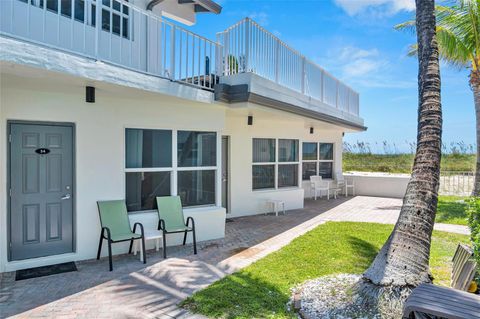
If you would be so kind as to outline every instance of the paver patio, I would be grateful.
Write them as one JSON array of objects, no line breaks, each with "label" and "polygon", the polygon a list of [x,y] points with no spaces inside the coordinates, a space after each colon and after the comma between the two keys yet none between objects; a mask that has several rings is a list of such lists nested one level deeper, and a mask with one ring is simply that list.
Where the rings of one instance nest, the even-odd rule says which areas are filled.
[{"label": "paver patio", "polygon": [[[35,318],[180,318],[190,316],[177,306],[178,302],[200,289],[288,244],[292,240],[328,220],[364,221],[386,223],[395,223],[402,201],[398,199],[363,197],[359,196],[354,198],[340,198],[336,200],[306,201],[304,209],[289,211],[286,216],[261,215],[238,218],[226,224],[226,238],[219,240],[201,243],[198,255],[191,255],[191,247],[178,247],[169,250],[170,259],[162,260],[160,252],[148,251],[148,263],[145,267],[133,254],[114,257],[114,271],[109,273],[106,259],[78,262],[77,266],[79,271],[15,282],[13,273],[0,274],[0,317]],[[466,231],[455,227],[450,230]]]}]

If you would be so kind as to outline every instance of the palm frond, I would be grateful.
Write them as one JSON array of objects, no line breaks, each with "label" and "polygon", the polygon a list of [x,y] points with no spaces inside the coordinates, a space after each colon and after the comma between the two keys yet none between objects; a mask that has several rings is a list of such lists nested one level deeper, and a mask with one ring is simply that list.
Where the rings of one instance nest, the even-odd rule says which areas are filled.
[{"label": "palm frond", "polygon": [[[480,0],[451,0],[448,4],[436,5],[437,37],[441,59],[449,64],[459,68],[468,67],[470,66],[475,69],[480,67],[477,63],[480,63]],[[410,20],[395,26],[396,30],[408,31],[414,33],[416,29],[416,24],[415,20]],[[408,56],[412,56],[416,55],[418,46],[416,44],[409,47]]]},{"label": "palm frond", "polygon": [[416,29],[416,21],[414,20],[410,20],[403,23],[398,24],[394,26],[394,29],[397,30],[405,31],[410,32],[413,34],[415,33]]},{"label": "palm frond", "polygon": [[472,63],[470,51],[469,49],[456,34],[449,29],[441,26],[437,26],[437,39],[439,48],[439,52],[442,59],[451,65],[459,68],[468,67]]},{"label": "palm frond", "polygon": [[418,45],[416,42],[415,44],[411,44],[408,49],[407,56],[412,57],[417,56],[418,52]]}]

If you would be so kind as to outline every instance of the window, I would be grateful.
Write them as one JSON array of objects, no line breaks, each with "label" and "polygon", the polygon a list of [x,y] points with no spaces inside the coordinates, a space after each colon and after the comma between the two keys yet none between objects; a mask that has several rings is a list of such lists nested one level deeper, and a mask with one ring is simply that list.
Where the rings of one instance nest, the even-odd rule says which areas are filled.
[{"label": "window", "polygon": [[[18,0],[25,3],[29,3],[34,6],[43,9],[44,5],[48,11],[58,14],[60,8],[60,14],[65,17],[70,18],[72,17],[72,11],[75,20],[83,23],[86,21],[87,25],[96,26],[96,0],[92,0],[88,1],[84,0],[73,0],[73,8],[72,5],[72,0]],[[113,14],[113,21],[114,33],[120,36],[120,17],[122,18],[123,28],[122,33],[125,38],[128,38],[128,28],[129,10],[127,6],[123,4],[123,14]],[[110,31],[110,5],[108,0],[104,0],[103,3],[106,9],[102,11],[102,21],[105,22],[104,30]],[[120,11],[120,2],[114,1],[113,6],[115,11]],[[123,0],[127,2],[129,0]]]},{"label": "window", "polygon": [[279,161],[278,172],[278,188],[287,187],[293,187],[298,186],[298,175],[299,141],[291,139],[279,139],[278,142]]},{"label": "window", "polygon": [[[126,201],[128,211],[139,211],[156,209],[156,197],[174,195],[178,194],[181,198],[183,206],[214,205],[216,201],[217,166],[216,161],[216,132],[203,132],[177,131],[153,129],[138,129],[126,128],[125,133],[125,173]],[[173,135],[177,135],[177,144],[173,145]],[[178,156],[176,164],[173,160],[175,152]]]},{"label": "window", "polygon": [[191,206],[210,205],[215,204],[217,154],[216,150],[217,140],[217,136],[215,132],[178,131],[177,138],[177,158],[179,170],[178,175],[178,193],[182,200],[183,206]]},{"label": "window", "polygon": [[254,165],[252,169],[252,175],[253,189],[270,189],[275,188],[275,165]]},{"label": "window", "polygon": [[[129,9],[127,5],[122,5],[119,1],[113,0],[101,0],[102,6],[101,16],[102,22],[102,28],[103,30],[120,36],[121,35],[125,38],[129,39],[129,22]],[[123,0],[127,2],[127,0]]]},{"label": "window", "polygon": [[253,139],[253,163],[260,163],[275,162],[275,139]]},{"label": "window", "polygon": [[252,186],[254,190],[263,189],[270,189],[275,188],[275,170],[276,150],[275,139],[259,139],[255,138],[253,141],[253,149],[252,147],[253,155],[252,180]]},{"label": "window", "polygon": [[216,166],[216,133],[212,132],[201,132],[179,131],[177,140],[178,146],[178,167],[195,167]]},{"label": "window", "polygon": [[171,187],[171,172],[126,172],[126,193],[127,211],[136,211],[156,209],[156,196],[167,196],[171,195],[170,189]]},{"label": "window", "polygon": [[172,132],[167,130],[160,130],[126,129],[125,134],[125,145],[126,152],[125,156],[126,174],[126,202],[128,211],[135,211],[156,209],[156,197],[171,195],[172,154]]},{"label": "window", "polygon": [[178,171],[178,193],[182,200],[182,204],[185,206],[190,206],[211,205],[215,204],[215,170],[200,170],[196,171]]},{"label": "window", "polygon": [[253,190],[272,189],[287,187],[294,187],[298,186],[298,179],[299,141],[291,139],[277,139],[255,138],[253,140],[252,159],[253,163],[252,170],[252,186]]},{"label": "window", "polygon": [[334,147],[334,143],[316,143],[306,142],[302,144],[302,180],[309,180],[310,176],[317,175],[322,176],[322,178],[330,179],[333,175]]},{"label": "window", "polygon": [[278,186],[279,188],[286,187],[293,187],[298,186],[298,164],[288,164],[286,165],[279,165],[278,170],[279,177],[278,182]]},{"label": "window", "polygon": [[126,129],[126,168],[159,168],[172,167],[172,132],[167,130],[153,130],[131,129]]},{"label": "window", "polygon": [[303,160],[317,160],[318,158],[317,152],[318,144],[316,143],[303,143],[302,156],[303,154]]}]

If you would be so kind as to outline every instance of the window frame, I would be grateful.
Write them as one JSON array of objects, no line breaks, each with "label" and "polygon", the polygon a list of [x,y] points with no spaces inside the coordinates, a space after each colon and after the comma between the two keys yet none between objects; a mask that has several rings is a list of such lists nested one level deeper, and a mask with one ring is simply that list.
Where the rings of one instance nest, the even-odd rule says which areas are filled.
[{"label": "window frame", "polygon": [[[217,207],[221,206],[221,156],[219,156],[219,152],[221,152],[221,132],[209,130],[184,128],[178,129],[173,128],[141,126],[128,125],[123,127],[123,187],[124,197],[126,200],[126,174],[133,172],[170,172],[170,192],[171,196],[178,196],[178,172],[183,171],[194,171],[207,170],[214,171],[215,181],[215,188],[214,192],[215,196],[214,203],[212,204],[189,206],[183,208],[188,209],[206,207]],[[127,129],[150,130],[159,130],[170,131],[172,134],[172,167],[137,168],[126,168],[126,133]],[[183,167],[178,166],[178,142],[178,131],[207,132],[216,133],[216,166],[205,166]],[[150,209],[148,210],[130,211],[129,214],[142,213],[154,211]]]},{"label": "window frame", "polygon": [[[252,147],[251,166],[252,168],[251,173],[251,177],[252,183],[251,188],[253,192],[257,192],[277,190],[293,189],[297,189],[301,187],[301,177],[302,179],[301,170],[301,150],[302,140],[295,138],[288,138],[258,137],[252,137],[251,143]],[[270,139],[275,141],[275,161],[269,162],[253,162],[253,141],[256,139]],[[254,188],[253,181],[253,167],[256,166],[274,166],[274,188]],[[279,160],[279,140],[290,140],[297,141],[298,152],[297,161],[290,162],[292,161],[285,162]],[[279,165],[297,165],[297,186],[289,186],[279,187]]]},{"label": "window frame", "polygon": [[[332,142],[328,142],[302,141],[302,155],[301,153],[302,158],[301,163],[302,164],[301,171],[302,169],[301,176],[302,182],[309,181],[309,179],[303,179],[303,163],[316,163],[315,167],[316,167],[315,171],[317,177],[319,175],[319,171],[320,163],[324,162],[328,163],[332,163],[332,177],[327,179],[329,180],[333,179],[334,175],[335,167],[336,151],[335,153],[336,147],[336,143]],[[303,157],[303,144],[305,143],[313,143],[317,145],[316,158],[316,160],[304,160]],[[320,157],[320,145],[322,144],[331,144],[332,146],[332,159],[330,160],[321,160]]]}]

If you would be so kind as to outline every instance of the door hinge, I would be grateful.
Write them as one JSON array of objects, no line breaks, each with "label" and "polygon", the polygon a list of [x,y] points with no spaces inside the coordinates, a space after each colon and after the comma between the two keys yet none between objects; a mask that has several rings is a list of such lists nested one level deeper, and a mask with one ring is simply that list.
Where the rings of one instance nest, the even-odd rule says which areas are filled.
[{"label": "door hinge", "polygon": [[12,136],[10,133],[8,139],[9,143],[13,142],[12,141]]},{"label": "door hinge", "polygon": [[13,196],[12,195],[12,190],[10,187],[9,192],[9,197]]}]

